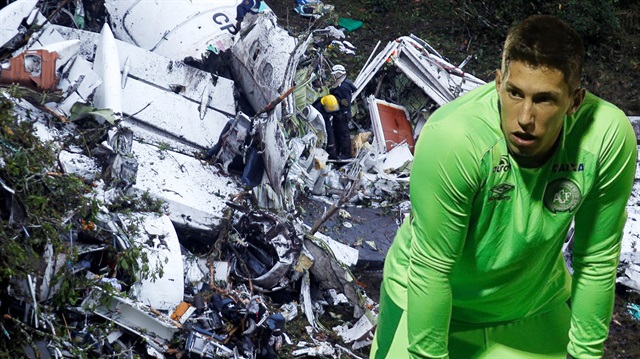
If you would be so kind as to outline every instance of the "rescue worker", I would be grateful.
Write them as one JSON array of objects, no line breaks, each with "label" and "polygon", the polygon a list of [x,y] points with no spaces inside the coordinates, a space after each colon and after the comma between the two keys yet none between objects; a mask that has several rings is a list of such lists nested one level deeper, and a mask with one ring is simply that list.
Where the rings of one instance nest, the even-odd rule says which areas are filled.
[{"label": "rescue worker", "polygon": [[[437,109],[430,118],[417,143],[410,182],[411,214],[398,231],[385,260],[378,324],[371,353],[371,358],[525,358],[582,359],[601,358],[612,314],[616,276],[626,215],[625,210],[634,180],[637,153],[635,133],[623,111],[581,88],[584,48],[578,34],[556,17],[535,14],[509,30],[504,46],[501,67],[496,73],[495,82],[486,84]],[[566,268],[562,248],[572,221],[575,227],[572,254],[573,276]]]},{"label": "rescue worker", "polygon": [[327,95],[317,99],[312,105],[323,117],[327,134],[327,145],[326,149],[330,159],[336,159],[337,157],[335,140],[332,122],[339,110],[339,105],[335,95]]},{"label": "rescue worker", "polygon": [[344,66],[339,64],[332,67],[332,74],[335,80],[335,87],[329,92],[337,98],[340,108],[339,113],[334,117],[333,126],[336,146],[336,150],[338,159],[346,159],[351,158],[351,138],[348,124],[352,117],[351,106],[352,95],[357,89],[355,85],[346,77],[346,70]]},{"label": "rescue worker", "polygon": [[262,0],[243,0],[242,3],[237,6],[236,24],[235,25],[236,31],[240,31],[242,22],[244,19],[247,13],[258,14],[261,4]]}]

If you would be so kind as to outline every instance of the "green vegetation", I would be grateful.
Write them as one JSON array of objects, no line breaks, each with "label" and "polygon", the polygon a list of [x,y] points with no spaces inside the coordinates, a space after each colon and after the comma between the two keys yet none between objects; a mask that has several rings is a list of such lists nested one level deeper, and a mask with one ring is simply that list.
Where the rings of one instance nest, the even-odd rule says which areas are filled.
[{"label": "green vegetation", "polygon": [[[493,80],[495,70],[499,65],[502,43],[509,27],[528,16],[535,14],[553,14],[564,20],[576,29],[584,39],[587,51],[583,84],[588,90],[613,102],[630,115],[640,115],[640,89],[637,85],[640,81],[640,25],[640,2],[633,0],[516,0],[512,1],[480,0],[443,1],[438,0],[334,0],[336,18],[345,17],[363,21],[364,27],[347,34],[347,40],[357,47],[357,56],[342,54],[337,50],[330,50],[329,59],[333,62],[345,64],[353,79],[360,71],[379,40],[378,52],[390,41],[398,37],[413,34],[427,41],[453,64],[460,64],[469,54],[473,58],[463,69],[487,81]],[[282,6],[273,5],[280,19],[287,16],[281,11],[290,11]],[[313,26],[321,28],[326,25],[321,19]],[[290,13],[288,21],[290,25],[295,15]],[[299,32],[306,30],[305,26],[297,28]]]},{"label": "green vegetation", "polygon": [[[51,142],[42,142],[34,133],[32,113],[27,113],[28,120],[14,118],[13,103],[0,92],[0,211],[0,290],[3,294],[0,303],[6,306],[16,298],[25,298],[27,302],[32,302],[28,288],[20,283],[27,283],[29,276],[37,281],[35,288],[40,302],[38,312],[55,313],[53,322],[57,332],[64,333],[68,328],[62,319],[68,306],[77,306],[93,286],[101,285],[97,278],[87,278],[84,270],[78,272],[74,267],[82,257],[73,243],[83,238],[94,243],[102,243],[108,247],[101,255],[101,269],[109,262],[116,266],[110,273],[95,273],[101,276],[116,277],[126,287],[143,278],[157,278],[163,275],[162,267],[152,270],[145,251],[142,246],[131,244],[130,249],[122,250],[115,248],[113,234],[99,227],[97,217],[104,204],[87,196],[94,188],[85,179],[63,172],[57,158],[61,145]],[[22,323],[20,318],[4,317],[1,322],[8,334],[0,335],[0,357],[23,357],[23,345],[33,345],[33,340],[42,338],[50,339],[47,334]],[[139,196],[124,197],[108,207],[109,213],[161,212],[162,203],[146,193]],[[54,260],[58,262],[59,268],[51,280],[50,288],[56,288],[48,298],[41,298],[40,284],[44,276],[47,263]],[[130,239],[139,231],[138,224],[134,220],[123,230]],[[81,133],[102,132],[104,128],[98,130],[77,128]],[[78,357],[87,357],[87,352],[74,347]],[[103,285],[107,293],[116,293],[107,285]],[[88,151],[91,145],[83,140],[83,147]],[[7,293],[8,287],[13,292]]]}]

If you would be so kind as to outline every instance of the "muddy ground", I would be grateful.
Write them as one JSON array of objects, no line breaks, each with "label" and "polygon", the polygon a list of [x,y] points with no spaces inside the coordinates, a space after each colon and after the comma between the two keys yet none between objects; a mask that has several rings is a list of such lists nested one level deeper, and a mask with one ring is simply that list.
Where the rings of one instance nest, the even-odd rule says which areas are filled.
[{"label": "muddy ground", "polygon": [[[332,61],[345,64],[350,74],[350,78],[354,79],[379,41],[378,52],[389,41],[401,36],[414,34],[424,39],[454,64],[459,64],[469,55],[474,56],[463,69],[487,81],[492,80],[499,65],[501,45],[509,24],[504,21],[506,14],[497,19],[500,9],[489,8],[490,1],[379,0],[337,0],[325,2],[336,7],[332,15],[319,20],[303,18],[292,10],[297,4],[293,1],[282,0],[267,2],[278,16],[280,25],[290,30],[292,34],[298,34],[310,29],[321,28],[334,23],[338,18],[351,18],[364,22],[361,28],[347,34],[347,40],[357,47],[356,55],[347,55],[334,51],[331,56]],[[608,30],[604,24],[600,32],[593,32],[593,24],[601,24],[610,19],[599,19],[603,12],[595,8],[589,8],[585,3],[598,4],[597,1],[584,2],[579,6],[570,1],[553,2],[560,15],[581,21],[578,25],[591,24],[586,43],[586,54],[583,84],[588,90],[614,103],[629,115],[640,116],[640,28],[637,24],[640,19],[640,3],[622,0],[617,2],[613,14],[619,26]],[[616,294],[615,307],[608,340],[605,344],[605,358],[628,359],[640,357],[640,322],[628,313],[626,306],[630,303],[640,303],[640,295],[628,292],[625,287],[618,286]],[[358,273],[360,281],[367,284],[367,293],[375,299],[378,294],[376,289],[381,274],[375,270]],[[556,11],[548,1],[527,2],[531,8],[517,9],[523,14],[529,15],[537,12]],[[579,10],[585,14],[576,14]]]}]

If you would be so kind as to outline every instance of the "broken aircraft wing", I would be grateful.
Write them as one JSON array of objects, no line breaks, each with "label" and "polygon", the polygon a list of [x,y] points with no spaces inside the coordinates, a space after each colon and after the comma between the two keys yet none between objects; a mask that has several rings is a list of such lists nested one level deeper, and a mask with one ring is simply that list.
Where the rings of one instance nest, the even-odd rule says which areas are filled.
[{"label": "broken aircraft wing", "polygon": [[[122,97],[128,100],[123,102],[124,121],[125,125],[137,128],[136,132],[148,133],[152,136],[162,135],[155,143],[162,141],[180,148],[179,143],[197,149],[209,148],[219,136],[229,117],[235,115],[235,102],[229,94],[233,92],[233,81],[218,76],[215,85],[211,74],[187,65],[180,61],[175,61],[121,41],[116,40],[119,57],[119,65],[122,70],[128,58],[128,70],[124,89],[119,81],[117,87],[122,90]],[[91,32],[60,27],[54,27],[65,39],[82,39],[81,53],[88,58],[94,57],[93,48],[99,40],[99,35]],[[200,118],[200,108],[203,98],[205,93],[205,102],[207,109],[204,118]]]}]

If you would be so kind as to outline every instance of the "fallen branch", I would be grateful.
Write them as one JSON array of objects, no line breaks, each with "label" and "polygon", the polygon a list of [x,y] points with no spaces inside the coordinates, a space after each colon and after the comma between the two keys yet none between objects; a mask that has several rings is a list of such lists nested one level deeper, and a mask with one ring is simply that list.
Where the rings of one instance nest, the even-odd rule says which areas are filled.
[{"label": "fallen branch", "polygon": [[348,184],[348,188],[345,192],[325,213],[319,218],[315,221],[310,231],[311,235],[315,234],[323,223],[331,217],[342,205],[353,197],[357,192],[360,187],[360,179],[353,177],[355,178],[350,178],[350,183]]},{"label": "fallen branch", "polygon": [[[3,318],[10,321],[18,327],[16,328],[23,333],[27,339],[27,341],[33,345],[33,339],[29,332],[30,332],[46,339],[51,340],[61,345],[65,345],[65,341],[60,337],[31,327],[25,324],[19,320],[14,318],[8,314],[4,314]],[[36,353],[40,352],[33,346],[31,347],[35,349],[34,352]]]},{"label": "fallen branch", "polygon": [[73,339],[70,333],[67,321],[66,320],[66,316],[65,318],[64,313],[61,313],[61,315],[63,319],[65,326],[66,331],[70,341],[74,340]]},{"label": "fallen branch", "polygon": [[289,95],[291,94],[296,87],[295,85],[294,85],[275,99],[262,109],[257,112],[254,117],[255,118],[264,113],[270,112],[272,110],[280,103]]}]

